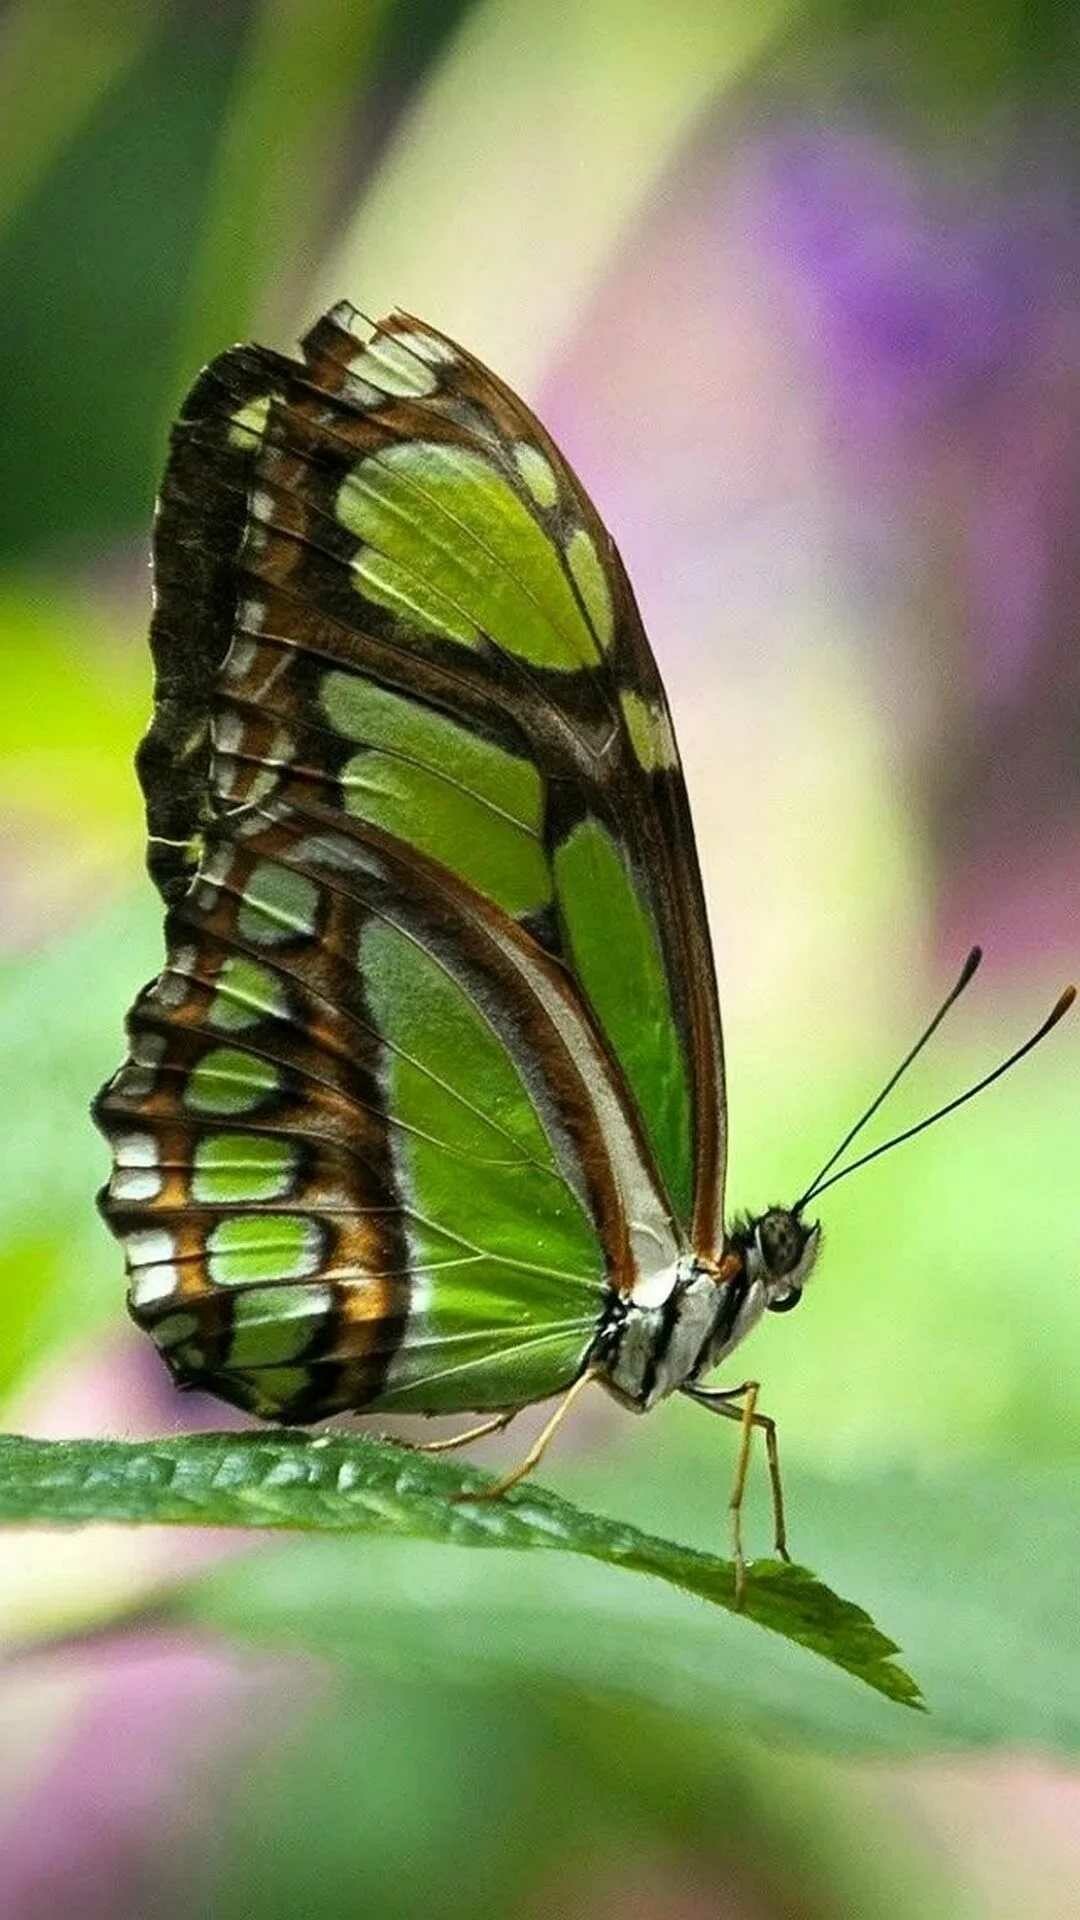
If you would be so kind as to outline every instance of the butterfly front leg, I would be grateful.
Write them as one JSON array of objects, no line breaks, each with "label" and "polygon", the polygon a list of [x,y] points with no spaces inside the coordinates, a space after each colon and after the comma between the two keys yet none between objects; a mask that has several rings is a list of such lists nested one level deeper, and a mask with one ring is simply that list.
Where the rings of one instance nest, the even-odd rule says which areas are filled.
[{"label": "butterfly front leg", "polygon": [[753,1429],[757,1427],[764,1432],[774,1518],[774,1548],[778,1558],[790,1561],[786,1538],[786,1524],[775,1420],[757,1410],[760,1382],[748,1381],[734,1388],[721,1390],[687,1386],[683,1390],[689,1396],[716,1413],[740,1424],[741,1435],[729,1505],[732,1531],[732,1555],[735,1568],[735,1604],[741,1609],[745,1594],[746,1570],[742,1544],[741,1513],[748,1470]]}]

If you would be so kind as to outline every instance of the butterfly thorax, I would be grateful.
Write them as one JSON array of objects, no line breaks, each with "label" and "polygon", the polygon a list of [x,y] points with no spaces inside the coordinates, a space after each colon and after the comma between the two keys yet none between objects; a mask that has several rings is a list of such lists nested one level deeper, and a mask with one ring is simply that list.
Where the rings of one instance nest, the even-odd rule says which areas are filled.
[{"label": "butterfly thorax", "polygon": [[617,1399],[643,1412],[668,1394],[694,1382],[717,1366],[752,1330],[765,1311],[787,1312],[798,1303],[821,1243],[819,1226],[808,1227],[789,1209],[775,1207],[756,1217],[736,1221],[719,1263],[690,1253],[681,1263],[672,1289],[664,1303],[646,1307],[620,1301],[602,1331],[596,1357],[607,1369],[605,1384]]}]

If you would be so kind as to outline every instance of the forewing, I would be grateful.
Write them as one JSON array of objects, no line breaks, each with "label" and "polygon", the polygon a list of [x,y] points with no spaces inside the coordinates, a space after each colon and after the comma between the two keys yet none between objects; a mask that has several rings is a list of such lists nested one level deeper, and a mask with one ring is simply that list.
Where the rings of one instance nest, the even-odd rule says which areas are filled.
[{"label": "forewing", "polygon": [[502,714],[540,776],[539,828],[548,880],[542,907],[514,907],[571,970],[628,1082],[677,1217],[697,1252],[718,1257],[722,1249],[726,1129],[722,1044],[713,961],[689,804],[664,689],[620,556],[583,488],[538,420],[504,384],[455,344],[408,315],[393,315],[364,348],[347,307],[320,321],[307,345],[321,383],[347,394],[363,380],[417,388],[402,445],[387,441],[344,485],[336,509],[359,538],[352,560],[354,590],[401,595],[402,628],[454,635],[470,685],[468,715]]}]

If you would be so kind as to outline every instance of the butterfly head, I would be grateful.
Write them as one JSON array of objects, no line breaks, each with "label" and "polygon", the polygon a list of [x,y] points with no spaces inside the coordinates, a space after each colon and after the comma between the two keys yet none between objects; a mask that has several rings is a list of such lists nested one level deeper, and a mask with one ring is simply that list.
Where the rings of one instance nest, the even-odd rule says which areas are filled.
[{"label": "butterfly head", "polygon": [[750,1277],[761,1282],[767,1307],[773,1312],[787,1312],[797,1305],[815,1262],[820,1244],[821,1232],[819,1223],[807,1224],[796,1210],[773,1206],[752,1222],[752,1239],[747,1250],[747,1261]]}]

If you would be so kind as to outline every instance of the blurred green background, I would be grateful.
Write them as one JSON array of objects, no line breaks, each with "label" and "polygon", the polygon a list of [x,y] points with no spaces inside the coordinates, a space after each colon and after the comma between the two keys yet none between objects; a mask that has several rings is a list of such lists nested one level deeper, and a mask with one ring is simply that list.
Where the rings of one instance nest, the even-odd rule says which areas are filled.
[{"label": "blurred green background", "polygon": [[[591,490],[627,561],[671,696],[698,823],[724,1006],[733,1133],[731,1202],[752,1208],[797,1192],[889,1069],[976,939],[989,954],[981,977],[889,1113],[899,1127],[974,1077],[1037,1023],[1080,953],[1080,242],[1075,11],[1051,1],[945,8],[876,0],[321,0],[13,2],[0,20],[0,1115],[0,1386],[5,1427],[48,1434],[153,1432],[222,1422],[211,1402],[181,1408],[124,1315],[120,1261],[92,1206],[106,1164],[86,1103],[120,1056],[122,1012],[161,954],[130,759],[149,707],[147,538],[168,423],[200,363],[238,337],[284,348],[331,298],[412,309],[465,342],[536,404]],[[823,1201],[828,1251],[802,1312],[758,1332],[752,1357],[785,1447],[795,1553],[894,1632],[938,1712],[917,1728],[754,1630],[619,1574],[391,1543],[272,1545],[153,1533],[5,1537],[0,1555],[0,1906],[7,1920],[41,1916],[583,1914],[645,1920],[837,1915],[1071,1916],[1080,1868],[1080,1605],[1078,1033],[1068,1024],[1002,1088]],[[582,1409],[545,1477],[604,1510],[712,1546],[730,1471],[729,1433],[679,1405],[637,1423],[607,1404]],[[749,1528],[767,1546],[765,1492],[755,1485]]]}]

